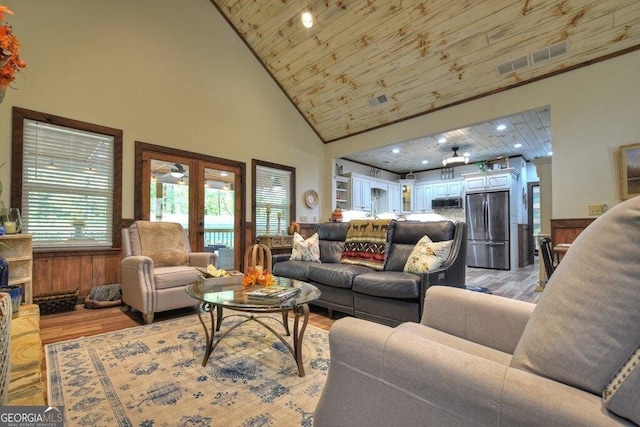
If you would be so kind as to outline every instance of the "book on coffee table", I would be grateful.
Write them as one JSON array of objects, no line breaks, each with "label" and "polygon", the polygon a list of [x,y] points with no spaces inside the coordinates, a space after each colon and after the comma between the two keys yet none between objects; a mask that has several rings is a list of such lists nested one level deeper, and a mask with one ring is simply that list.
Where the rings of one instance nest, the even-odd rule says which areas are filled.
[{"label": "book on coffee table", "polygon": [[248,298],[263,299],[276,299],[282,301],[292,298],[300,293],[300,289],[295,288],[279,287],[270,287],[266,288],[262,288],[247,292]]}]

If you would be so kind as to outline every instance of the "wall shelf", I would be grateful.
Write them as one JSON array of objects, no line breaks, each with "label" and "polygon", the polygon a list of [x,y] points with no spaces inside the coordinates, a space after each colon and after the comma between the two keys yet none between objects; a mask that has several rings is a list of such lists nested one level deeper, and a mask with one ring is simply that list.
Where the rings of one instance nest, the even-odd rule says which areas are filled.
[{"label": "wall shelf", "polygon": [[24,304],[33,304],[32,279],[33,260],[32,245],[32,234],[11,234],[0,236],[0,241],[8,247],[0,246],[0,257],[5,258],[9,266],[9,285],[19,285],[23,287]]}]

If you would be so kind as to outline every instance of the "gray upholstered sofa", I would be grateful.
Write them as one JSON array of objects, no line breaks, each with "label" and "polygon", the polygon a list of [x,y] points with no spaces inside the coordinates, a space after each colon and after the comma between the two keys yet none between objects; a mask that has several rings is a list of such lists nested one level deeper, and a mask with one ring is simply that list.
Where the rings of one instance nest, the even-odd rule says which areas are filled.
[{"label": "gray upholstered sofa", "polygon": [[[273,260],[273,271],[275,275],[307,281],[318,287],[323,295],[314,304],[331,310],[335,310],[366,319],[393,326],[406,321],[418,322],[422,315],[425,291],[431,286],[437,284],[464,288],[466,255],[466,224],[462,222],[443,221],[423,222],[392,220],[386,234],[386,258],[382,272],[363,266],[340,263],[349,223],[321,223],[316,229],[319,239],[321,263],[305,261],[290,261],[288,255],[274,255]],[[422,274],[407,273],[403,271],[405,264],[417,242],[426,234],[435,242],[453,240],[451,250],[448,257],[440,267]]]},{"label": "gray upholstered sofa", "polygon": [[610,209],[579,235],[552,275],[537,305],[492,295],[447,287],[433,286],[427,292],[424,315],[420,324],[409,322],[393,328],[350,317],[336,320],[329,333],[331,360],[326,383],[314,415],[314,426],[468,426],[600,426],[640,424],[640,196]]}]

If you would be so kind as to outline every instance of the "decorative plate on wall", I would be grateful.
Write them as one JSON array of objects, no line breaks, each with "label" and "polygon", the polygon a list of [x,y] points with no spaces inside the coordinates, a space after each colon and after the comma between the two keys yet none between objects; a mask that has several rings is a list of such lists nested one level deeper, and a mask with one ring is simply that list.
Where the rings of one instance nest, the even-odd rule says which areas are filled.
[{"label": "decorative plate on wall", "polygon": [[318,205],[319,197],[316,191],[312,190],[309,190],[304,193],[304,201],[306,205],[310,208],[314,208]]}]

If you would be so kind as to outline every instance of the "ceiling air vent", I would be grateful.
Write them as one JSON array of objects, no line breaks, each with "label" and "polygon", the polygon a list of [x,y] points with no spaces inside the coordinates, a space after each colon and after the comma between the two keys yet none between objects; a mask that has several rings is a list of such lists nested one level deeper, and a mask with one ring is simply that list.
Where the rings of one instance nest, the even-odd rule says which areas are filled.
[{"label": "ceiling air vent", "polygon": [[531,56],[531,60],[533,65],[556,58],[557,57],[568,53],[568,42],[569,41],[565,40],[561,42],[544,48],[532,53]]},{"label": "ceiling air vent", "polygon": [[386,102],[388,101],[387,97],[384,94],[379,96],[371,98],[369,101],[369,105],[372,107],[373,107]]},{"label": "ceiling air vent", "polygon": [[502,76],[519,70],[525,68],[529,66],[529,55],[524,55],[526,56],[519,57],[504,63],[497,66],[497,72],[498,76]]}]

